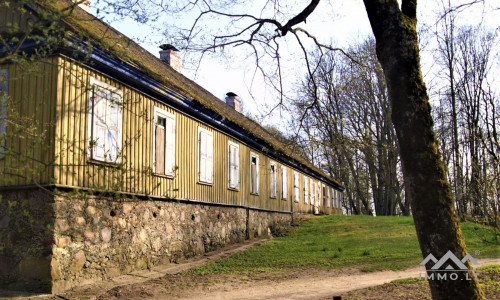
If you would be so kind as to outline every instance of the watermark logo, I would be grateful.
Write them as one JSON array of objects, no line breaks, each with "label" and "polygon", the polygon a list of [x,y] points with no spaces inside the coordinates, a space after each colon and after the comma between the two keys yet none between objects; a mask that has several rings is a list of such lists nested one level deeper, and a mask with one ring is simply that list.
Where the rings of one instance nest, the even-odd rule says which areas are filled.
[{"label": "watermark logo", "polygon": [[[425,268],[426,264],[430,262],[434,263],[431,269],[420,272],[419,280],[470,280],[474,277],[477,280],[478,271],[468,268],[465,263],[469,260],[474,265],[479,265],[477,261],[469,254],[468,254],[461,260],[450,251],[448,251],[439,261],[434,255],[430,254],[419,264]],[[466,276],[460,276],[461,274]]]}]

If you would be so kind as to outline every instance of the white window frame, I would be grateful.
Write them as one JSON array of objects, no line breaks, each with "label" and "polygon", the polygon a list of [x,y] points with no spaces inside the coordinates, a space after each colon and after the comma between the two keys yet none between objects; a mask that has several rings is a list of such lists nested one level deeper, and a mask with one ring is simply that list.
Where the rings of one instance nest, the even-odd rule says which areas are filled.
[{"label": "white window frame", "polygon": [[[89,101],[88,122],[88,158],[92,160],[105,162],[108,163],[121,163],[122,140],[123,98],[123,91],[91,76],[90,81]],[[96,89],[100,89],[106,92],[108,92],[110,97],[105,99],[106,110],[104,122],[100,121],[94,113]],[[107,117],[112,115],[107,113],[108,109],[112,109],[118,106],[116,124],[107,124],[113,122]],[[101,123],[101,127],[106,127],[104,141],[98,140],[102,137],[97,137],[97,123]],[[107,137],[109,137],[111,131],[116,131],[116,138],[114,142],[109,143]],[[98,151],[99,146],[101,145],[102,151]]]},{"label": "white window frame", "polygon": [[284,201],[285,200],[288,198],[288,178],[287,169],[285,166],[281,166],[281,180],[282,184],[281,197]]},{"label": "white window frame", "polygon": [[239,185],[240,171],[239,164],[240,166],[239,159],[239,146],[236,142],[228,141],[228,189],[239,190]]},{"label": "white window frame", "polygon": [[328,207],[332,206],[330,205],[331,201],[331,191],[329,186],[324,187],[326,188],[326,195],[327,207]]},{"label": "white window frame", "polygon": [[310,181],[310,205],[314,206],[315,204],[316,198],[315,183],[313,179],[312,178],[308,181]]},{"label": "white window frame", "polygon": [[[205,184],[213,185],[213,156],[214,152],[213,133],[205,128],[198,127],[198,133],[197,137],[198,147],[198,157],[197,161],[198,179],[198,183]],[[206,144],[206,151],[204,154],[202,151],[202,147],[205,145],[202,145],[204,137]],[[203,165],[201,161],[205,160],[204,165],[205,168],[202,170]]]},{"label": "white window frame", "polygon": [[304,203],[307,204],[308,204],[309,194],[309,181],[308,177],[304,175],[304,186],[303,190],[304,194]]},{"label": "white window frame", "polygon": [[[250,152],[250,194],[257,195],[259,195],[260,189],[259,165],[259,155],[253,152]],[[255,158],[256,160],[256,178],[254,179],[252,177],[252,173],[251,169],[252,163],[252,158]],[[253,184],[253,180],[257,180],[256,181],[255,183],[256,188],[256,192],[252,190]]]},{"label": "white window frame", "polygon": [[[326,188],[326,185],[320,183],[321,198],[322,200],[323,205],[326,205],[325,202],[328,203]],[[329,208],[329,205],[328,206]]]},{"label": "white window frame", "polygon": [[0,69],[0,159],[4,157],[4,153],[6,145],[6,125],[7,113],[8,97],[9,69]]},{"label": "white window frame", "polygon": [[[277,166],[276,162],[272,161],[271,160],[269,169],[270,171],[270,198],[277,198],[277,174]],[[272,179],[274,179],[274,185],[271,183],[273,182]],[[274,166],[274,170],[273,168]]]},{"label": "white window frame", "polygon": [[317,200],[318,201],[317,206],[321,206],[322,204],[322,189],[321,182],[317,181],[316,184]]},{"label": "white window frame", "polygon": [[300,180],[299,173],[295,171],[293,172],[294,184],[294,201],[298,203],[300,200]]},{"label": "white window frame", "polygon": [[[165,110],[155,106],[153,114],[153,145],[152,149],[153,155],[153,173],[156,175],[163,175],[169,177],[174,177],[176,168],[175,164],[176,130],[176,119],[174,114],[166,111]],[[155,132],[158,120],[158,116],[164,118],[166,123],[165,126],[165,134],[164,167],[164,173],[159,173],[156,169],[156,134]],[[172,126],[172,132],[169,133],[167,130],[169,122]]]}]

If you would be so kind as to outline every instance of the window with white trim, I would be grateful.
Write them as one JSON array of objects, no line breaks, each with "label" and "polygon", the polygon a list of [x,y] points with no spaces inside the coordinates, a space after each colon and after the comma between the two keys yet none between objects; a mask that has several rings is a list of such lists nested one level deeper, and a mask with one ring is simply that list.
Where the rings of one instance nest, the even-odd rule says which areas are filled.
[{"label": "window with white trim", "polygon": [[337,206],[337,194],[336,189],[332,188],[332,197],[333,207],[336,208]]},{"label": "window with white trim", "polygon": [[198,181],[201,183],[212,184],[213,182],[213,133],[201,127],[198,127]]},{"label": "window with white trim", "polygon": [[90,81],[91,86],[89,106],[88,132],[89,136],[89,151],[88,155],[90,159],[107,162],[116,163],[121,162],[122,136],[123,93],[121,90],[111,86],[92,77]]},{"label": "window with white trim", "polygon": [[314,181],[312,178],[310,181],[310,195],[311,195],[310,199],[310,203],[311,205],[315,205],[316,198],[315,185]]},{"label": "window with white trim", "polygon": [[299,173],[294,171],[293,175],[294,177],[294,200],[295,202],[299,202],[300,195],[299,180]]},{"label": "window with white trim", "polygon": [[320,183],[320,185],[322,196],[323,204],[326,205],[327,199],[326,187],[325,185]]},{"label": "window with white trim", "polygon": [[228,141],[228,176],[229,188],[234,189],[239,189],[239,145],[231,141]]},{"label": "window with white trim", "polygon": [[251,151],[250,156],[250,193],[253,194],[259,194],[259,156]]},{"label": "window with white trim", "polygon": [[317,204],[319,207],[322,203],[321,204],[322,196],[321,184],[318,180],[318,182],[316,182],[316,188],[317,196],[316,198],[318,202]]},{"label": "window with white trim", "polygon": [[282,199],[287,199],[288,196],[287,191],[288,193],[287,174],[287,168],[284,166],[281,167],[282,173],[282,177],[281,175],[282,183]]},{"label": "window with white trim", "polygon": [[326,186],[326,191],[327,203],[327,207],[330,207],[331,200],[330,187],[328,186]]},{"label": "window with white trim", "polygon": [[277,167],[275,162],[270,162],[270,197],[272,198],[276,198],[277,196]]},{"label": "window with white trim", "polygon": [[159,175],[174,176],[175,170],[175,119],[175,115],[155,106],[154,109],[153,136],[153,172]]},{"label": "window with white trim", "polygon": [[308,201],[309,192],[308,190],[309,184],[308,179],[305,175],[304,178],[304,185],[303,189],[304,193],[304,203],[306,203],[307,205]]},{"label": "window with white trim", "polygon": [[2,158],[3,154],[6,144],[6,121],[7,115],[8,93],[8,89],[9,69],[0,69],[0,158]]}]

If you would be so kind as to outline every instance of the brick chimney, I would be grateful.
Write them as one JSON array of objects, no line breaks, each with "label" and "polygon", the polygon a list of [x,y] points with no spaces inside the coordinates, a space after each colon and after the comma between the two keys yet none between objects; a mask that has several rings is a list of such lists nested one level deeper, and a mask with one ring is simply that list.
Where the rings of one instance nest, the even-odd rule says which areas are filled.
[{"label": "brick chimney", "polygon": [[73,0],[74,3],[78,3],[78,6],[83,9],[89,13],[91,12],[91,1],[89,0]]},{"label": "brick chimney", "polygon": [[228,92],[226,95],[225,101],[226,103],[227,104],[237,111],[241,113],[241,102],[240,98],[236,94],[232,92]]},{"label": "brick chimney", "polygon": [[178,51],[175,47],[169,44],[163,44],[159,46],[162,50],[158,53],[160,53],[160,59],[170,66],[175,70],[180,73],[181,71],[181,59],[179,54],[177,53]]}]

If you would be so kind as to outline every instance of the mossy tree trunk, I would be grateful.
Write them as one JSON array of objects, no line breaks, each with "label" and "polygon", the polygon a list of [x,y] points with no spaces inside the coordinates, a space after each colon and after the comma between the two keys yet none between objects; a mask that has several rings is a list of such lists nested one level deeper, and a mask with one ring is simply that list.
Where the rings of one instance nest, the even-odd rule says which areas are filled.
[{"label": "mossy tree trunk", "polygon": [[[423,258],[432,253],[438,260],[449,250],[462,259],[467,253],[458,218],[456,214],[450,188],[438,148],[438,143],[432,128],[433,124],[427,91],[421,74],[418,38],[416,27],[417,22],[416,13],[417,0],[403,0],[400,8],[397,0],[363,0],[377,42],[377,56],[383,67],[388,86],[392,109],[392,118],[399,143],[406,189],[410,202]],[[476,280],[465,280],[465,274],[460,274],[464,280],[429,280],[433,299],[485,299]],[[432,262],[425,267],[432,268]]]}]

